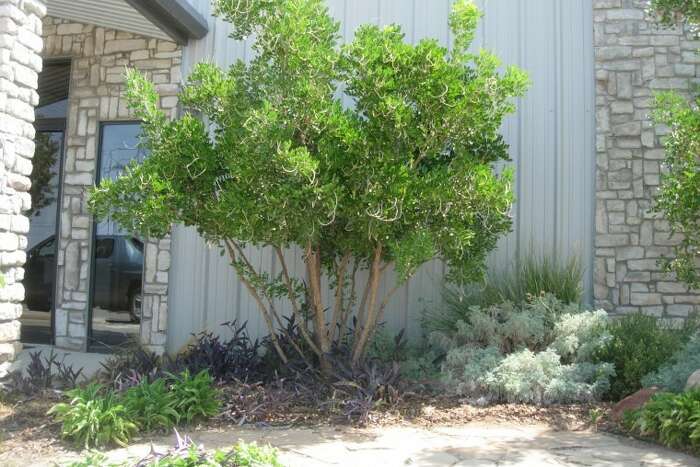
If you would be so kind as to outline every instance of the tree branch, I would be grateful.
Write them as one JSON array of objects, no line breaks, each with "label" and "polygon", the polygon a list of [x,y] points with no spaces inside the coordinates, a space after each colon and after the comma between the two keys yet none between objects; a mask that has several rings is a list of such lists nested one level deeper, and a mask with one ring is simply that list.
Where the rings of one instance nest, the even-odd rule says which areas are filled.
[{"label": "tree branch", "polygon": [[329,329],[328,332],[330,339],[333,340],[335,335],[336,329],[341,317],[343,296],[347,266],[351,256],[350,252],[346,252],[343,256],[337,268],[337,282],[336,287],[335,302]]},{"label": "tree branch", "polygon": [[376,325],[378,313],[376,307],[377,294],[382,274],[381,268],[382,250],[382,245],[380,244],[375,247],[371,266],[369,283],[370,287],[369,296],[367,304],[367,320],[365,325],[361,330],[359,338],[354,344],[352,359],[353,366],[357,366],[361,361],[364,356],[366,346],[373,332]]},{"label": "tree branch", "polygon": [[353,305],[356,300],[355,294],[356,292],[356,276],[359,264],[359,263],[356,259],[353,263],[353,269],[351,277],[350,293],[348,299],[347,304],[343,307],[343,311],[341,316],[340,327],[341,332],[347,328],[347,323],[350,316],[352,312]]},{"label": "tree branch", "polygon": [[[330,342],[327,337],[325,319],[325,313],[323,308],[320,278],[321,273],[320,268],[320,252],[309,243],[306,248],[306,255],[305,260],[309,277],[309,290],[311,298],[311,307],[313,316],[315,336],[319,347],[321,351],[324,355],[330,351]],[[324,360],[323,354],[320,359]]]},{"label": "tree branch", "polygon": [[299,326],[303,336],[314,353],[321,357],[321,352],[316,345],[312,337],[309,333],[305,320],[300,310],[289,274],[284,255],[280,247],[274,247],[281,265],[283,278],[287,288],[290,301],[292,305],[293,312],[299,322]]},{"label": "tree branch", "polygon": [[[248,279],[239,274],[239,278],[244,284],[256,302],[267,325],[273,345],[282,360],[285,364],[288,363],[288,359],[279,343],[272,320],[268,311],[254,286],[250,282]],[[224,242],[230,257],[234,263],[236,260],[237,251],[240,251],[240,247],[233,241],[229,239],[225,239]],[[245,257],[242,255],[241,260],[251,268],[251,272],[255,273],[255,271]]]}]

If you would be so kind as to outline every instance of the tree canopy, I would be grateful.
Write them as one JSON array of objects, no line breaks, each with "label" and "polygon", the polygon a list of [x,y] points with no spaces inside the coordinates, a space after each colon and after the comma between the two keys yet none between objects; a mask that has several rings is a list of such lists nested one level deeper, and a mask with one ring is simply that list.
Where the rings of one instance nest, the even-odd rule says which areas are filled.
[{"label": "tree canopy", "polygon": [[[666,259],[665,264],[668,271],[675,272],[678,278],[692,286],[700,287],[700,95],[695,88],[690,98],[671,92],[657,94],[654,117],[657,122],[669,126],[670,132],[665,140],[666,154],[664,165],[666,170],[656,201],[656,209],[670,222],[672,231],[684,235],[681,243],[675,247],[675,257]],[[700,0],[651,0],[651,9],[658,17],[661,24],[668,27],[677,25],[682,22],[689,24],[696,34],[700,31]]]}]

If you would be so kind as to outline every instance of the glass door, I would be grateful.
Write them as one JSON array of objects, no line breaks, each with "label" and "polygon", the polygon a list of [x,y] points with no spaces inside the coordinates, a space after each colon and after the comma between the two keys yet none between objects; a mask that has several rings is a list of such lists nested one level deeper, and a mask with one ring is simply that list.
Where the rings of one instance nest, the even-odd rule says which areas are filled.
[{"label": "glass door", "polygon": [[[96,224],[93,242],[92,275],[89,343],[91,350],[111,350],[129,341],[138,339],[140,329],[141,303],[144,262],[144,244],[142,240],[126,231],[109,218]],[[103,124],[101,128],[98,169],[98,180],[117,178],[131,161],[143,161],[145,154],[139,143],[141,128],[139,122],[115,122]]]},{"label": "glass door", "polygon": [[24,310],[21,319],[21,341],[27,343],[51,344],[53,340],[53,316],[55,289],[57,240],[56,236],[58,220],[58,201],[60,197],[60,180],[64,141],[64,132],[61,126],[64,121],[39,123],[35,139],[36,146],[31,177],[31,209],[26,213],[30,221],[30,229],[27,238],[27,258],[23,283],[25,290]]}]

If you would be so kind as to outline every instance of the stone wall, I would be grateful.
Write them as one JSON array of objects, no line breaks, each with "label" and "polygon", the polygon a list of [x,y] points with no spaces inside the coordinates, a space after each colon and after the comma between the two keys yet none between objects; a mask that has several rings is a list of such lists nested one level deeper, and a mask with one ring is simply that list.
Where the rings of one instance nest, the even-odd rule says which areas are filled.
[{"label": "stone wall", "polygon": [[23,214],[30,206],[31,199],[28,193],[32,168],[31,160],[34,154],[34,106],[39,102],[36,90],[42,65],[40,54],[42,47],[42,17],[47,13],[41,0],[0,0],[0,156],[2,160],[0,167],[0,273],[4,284],[0,284],[0,373],[4,373],[21,347],[19,343],[20,327],[18,319],[22,312],[24,265],[26,258],[27,236],[30,221]]},{"label": "stone wall", "polygon": [[[87,209],[87,189],[95,184],[100,122],[134,120],[127,107],[124,95],[124,74],[126,67],[134,67],[143,71],[154,81],[161,96],[161,107],[174,116],[177,111],[177,94],[180,82],[181,48],[173,42],[143,37],[129,33],[47,17],[44,22],[45,58],[68,57],[72,59],[72,64],[66,137],[65,159],[63,168],[62,199],[60,210],[60,239],[58,251],[57,291],[55,313],[55,327],[56,345],[64,348],[84,350],[87,345],[88,293],[90,284],[91,242],[95,222]],[[141,341],[155,350],[164,350],[167,316],[167,293],[169,258],[169,238],[158,242],[146,241],[143,298],[144,317],[141,324]]]},{"label": "stone wall", "polygon": [[597,192],[594,294],[598,305],[617,312],[641,311],[658,316],[684,317],[693,310],[700,310],[700,290],[692,291],[661,270],[658,259],[671,255],[679,237],[670,235],[668,223],[650,212],[654,195],[659,185],[664,152],[661,140],[665,130],[655,125],[650,118],[654,91],[675,90],[687,93],[693,83],[699,83],[700,59],[696,52],[700,45],[687,31],[661,29],[645,18],[645,0],[594,0],[594,32],[597,90]]}]

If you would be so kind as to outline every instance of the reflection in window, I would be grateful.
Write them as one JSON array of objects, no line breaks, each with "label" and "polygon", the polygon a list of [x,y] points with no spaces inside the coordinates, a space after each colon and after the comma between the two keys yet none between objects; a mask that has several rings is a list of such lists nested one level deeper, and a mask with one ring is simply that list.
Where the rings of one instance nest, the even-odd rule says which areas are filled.
[{"label": "reflection in window", "polygon": [[[110,347],[124,343],[129,337],[138,335],[141,312],[141,288],[143,273],[143,243],[110,219],[97,223],[93,253],[94,254],[91,334],[94,345]],[[102,125],[100,148],[99,180],[118,178],[127,165],[133,161],[142,161],[146,154],[139,144],[141,129],[139,123],[115,123]]]},{"label": "reflection in window", "polygon": [[36,149],[32,162],[32,171],[30,178],[32,183],[30,188],[31,208],[26,214],[30,219],[30,231],[28,236],[29,248],[55,234],[57,210],[57,199],[59,188],[60,159],[63,145],[63,132],[54,132],[37,132],[35,138]]},{"label": "reflection in window", "polygon": [[24,309],[21,319],[21,341],[27,343],[50,343],[52,338],[51,317],[55,287],[56,261],[56,243],[55,238],[57,221],[61,159],[64,137],[63,131],[37,131],[35,138],[36,147],[33,162],[33,169],[30,177],[32,184],[30,189],[31,207],[26,213],[30,222],[30,228],[27,235],[28,247],[23,283],[25,291]]}]

